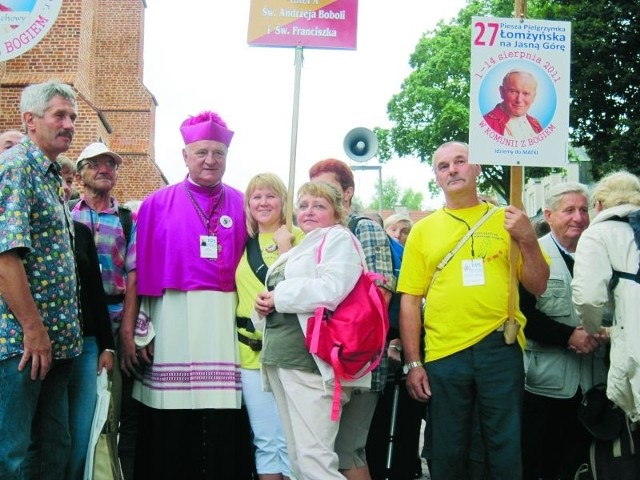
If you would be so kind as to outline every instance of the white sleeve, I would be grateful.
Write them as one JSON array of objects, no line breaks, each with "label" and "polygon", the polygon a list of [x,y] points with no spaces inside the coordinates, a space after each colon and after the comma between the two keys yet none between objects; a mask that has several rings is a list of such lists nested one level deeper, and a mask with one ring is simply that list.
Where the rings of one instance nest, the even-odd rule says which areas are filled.
[{"label": "white sleeve", "polygon": [[344,300],[354,287],[362,271],[361,259],[351,234],[343,228],[331,228],[328,233],[322,249],[320,263],[316,263],[316,256],[317,248],[310,248],[304,256],[291,256],[287,263],[287,278],[276,285],[274,298],[276,311],[286,313],[299,313],[312,312],[319,307],[325,307],[333,311]]},{"label": "white sleeve", "polygon": [[604,241],[595,229],[587,229],[579,240],[575,254],[575,260],[572,285],[572,294],[573,302],[584,326],[585,330],[589,333],[597,333],[601,327],[604,310],[609,298],[609,285],[612,275],[612,270]]}]

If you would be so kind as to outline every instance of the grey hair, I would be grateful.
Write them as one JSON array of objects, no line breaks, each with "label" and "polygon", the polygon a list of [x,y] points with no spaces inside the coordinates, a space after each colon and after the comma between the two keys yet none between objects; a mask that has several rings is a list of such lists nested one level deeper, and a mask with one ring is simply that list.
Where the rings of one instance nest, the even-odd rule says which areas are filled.
[{"label": "grey hair", "polygon": [[587,186],[576,182],[561,182],[552,186],[549,190],[545,198],[545,208],[555,212],[560,203],[563,196],[567,194],[583,194],[588,201],[589,197],[589,191]]},{"label": "grey hair", "polygon": [[76,95],[72,88],[68,85],[52,79],[51,81],[27,86],[23,91],[21,96],[20,107],[21,117],[28,111],[38,117],[43,117],[51,99],[57,95],[72,103],[77,108]]},{"label": "grey hair", "polygon": [[432,156],[432,168],[435,173],[435,168],[436,166],[434,161],[435,159],[436,154],[442,149],[451,145],[459,145],[466,149],[468,153],[469,147],[468,143],[461,141],[457,141],[453,140],[455,141],[449,141],[445,142],[439,146],[437,147]]},{"label": "grey hair", "polygon": [[68,157],[63,155],[59,155],[56,159],[61,168],[61,170],[67,170],[71,173],[75,175],[76,171],[76,167],[74,162]]},{"label": "grey hair", "polygon": [[385,229],[391,225],[397,224],[402,222],[407,223],[410,228],[413,227],[413,222],[408,216],[399,213],[395,213],[386,218],[383,223]]}]

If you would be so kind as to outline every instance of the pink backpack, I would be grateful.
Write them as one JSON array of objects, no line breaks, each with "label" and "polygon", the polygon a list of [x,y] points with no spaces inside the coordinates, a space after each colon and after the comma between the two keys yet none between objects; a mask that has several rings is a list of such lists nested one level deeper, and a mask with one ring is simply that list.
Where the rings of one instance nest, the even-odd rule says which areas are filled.
[{"label": "pink backpack", "polygon": [[[379,363],[386,347],[386,338],[389,327],[388,309],[382,293],[374,283],[375,280],[385,280],[382,275],[372,272],[366,272],[361,260],[362,272],[354,288],[336,309],[332,312],[323,307],[317,308],[314,316],[308,320],[305,344],[310,352],[332,366],[334,374],[334,391],[331,418],[335,422],[339,417],[341,388],[341,380],[353,380],[361,378],[376,367]],[[322,248],[326,239],[326,234],[317,251],[316,262],[320,263]],[[356,238],[351,234],[354,245],[358,251]]]}]

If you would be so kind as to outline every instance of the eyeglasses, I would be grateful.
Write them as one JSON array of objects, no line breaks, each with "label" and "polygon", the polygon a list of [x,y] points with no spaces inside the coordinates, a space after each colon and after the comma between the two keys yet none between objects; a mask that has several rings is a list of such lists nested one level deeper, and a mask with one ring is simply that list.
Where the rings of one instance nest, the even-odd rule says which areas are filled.
[{"label": "eyeglasses", "polygon": [[94,159],[90,159],[85,161],[85,162],[81,164],[80,169],[85,166],[93,170],[97,169],[103,165],[112,170],[118,170],[119,166],[117,162],[113,159],[99,160]]}]

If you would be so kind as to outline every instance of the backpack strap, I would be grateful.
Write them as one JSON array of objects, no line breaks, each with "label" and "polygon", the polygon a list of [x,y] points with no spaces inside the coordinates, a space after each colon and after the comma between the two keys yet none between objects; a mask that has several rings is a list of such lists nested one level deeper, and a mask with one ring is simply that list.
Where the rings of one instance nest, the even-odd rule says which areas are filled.
[{"label": "backpack strap", "polygon": [[118,205],[118,215],[123,229],[124,237],[125,235],[127,250],[131,239],[132,225],[133,224],[132,217],[132,211],[127,207],[122,206]]},{"label": "backpack strap", "polygon": [[365,216],[355,216],[349,221],[347,227],[348,225],[349,230],[355,235],[355,231],[359,222],[365,219],[370,220],[372,220]]},{"label": "backpack strap", "polygon": [[[358,247],[358,240],[352,232],[350,236],[355,249],[358,254],[363,273],[366,272],[364,261],[361,255],[360,256],[360,251]],[[336,227],[331,227],[324,235],[322,240],[318,248],[316,256],[316,263],[319,264],[321,260],[321,253],[325,242],[330,230]],[[369,273],[375,273],[375,275],[381,277],[379,278],[376,277],[376,280],[381,280],[386,283],[386,279],[380,274],[373,272]],[[365,216],[360,218],[366,218]]]},{"label": "backpack strap", "polygon": [[[605,221],[611,220],[628,223],[632,229],[637,248],[640,250],[640,211],[636,211],[624,217],[618,216],[612,216]],[[640,283],[640,263],[638,270],[635,274],[618,270],[612,269],[612,277],[609,283],[610,290],[614,290],[618,284],[620,279],[625,279],[635,281],[636,283]]]},{"label": "backpack strap", "polygon": [[[387,241],[387,246],[389,249],[389,253],[391,258],[393,275],[397,277],[399,273],[400,265],[396,265],[396,263],[394,260],[394,248],[391,242],[396,240],[391,237],[385,232],[386,237]],[[359,241],[356,235],[355,231],[358,225],[361,220],[368,220],[377,223],[369,217],[363,216],[355,216],[348,222],[347,226],[349,230],[350,230],[355,241]],[[384,283],[387,283],[386,279],[381,274]],[[395,295],[395,292],[392,293]]]},{"label": "backpack strap", "polygon": [[629,214],[627,218],[629,223],[632,228],[634,235],[634,239],[639,250],[640,248],[640,210],[637,210]]},{"label": "backpack strap", "polygon": [[[118,215],[123,229],[123,233],[125,237],[127,250],[131,239],[132,227],[133,223],[132,216],[132,211],[127,207],[119,205],[118,208]],[[80,198],[79,198],[69,200],[68,205],[69,211],[73,211],[76,205],[80,202]]]},{"label": "backpack strap", "polygon": [[260,249],[258,236],[250,237],[248,239],[246,246],[248,262],[254,274],[261,282],[264,286],[268,268],[265,263]]}]

